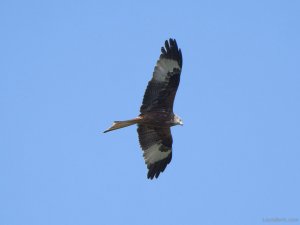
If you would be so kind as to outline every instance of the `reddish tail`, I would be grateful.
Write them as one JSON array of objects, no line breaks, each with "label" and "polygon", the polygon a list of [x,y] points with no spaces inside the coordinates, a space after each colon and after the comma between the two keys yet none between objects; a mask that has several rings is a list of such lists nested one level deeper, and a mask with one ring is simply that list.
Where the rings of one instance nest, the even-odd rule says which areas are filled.
[{"label": "reddish tail", "polygon": [[114,122],[111,127],[103,132],[103,133],[107,133],[107,132],[122,128],[133,125],[139,122],[142,119],[139,117],[129,120],[123,121],[114,121]]}]

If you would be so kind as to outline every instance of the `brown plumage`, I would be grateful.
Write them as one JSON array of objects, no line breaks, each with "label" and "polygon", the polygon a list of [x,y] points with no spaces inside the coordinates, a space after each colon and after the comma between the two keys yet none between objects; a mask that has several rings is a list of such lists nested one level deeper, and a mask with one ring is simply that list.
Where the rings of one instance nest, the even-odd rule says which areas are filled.
[{"label": "brown plumage", "polygon": [[103,133],[136,124],[139,126],[137,130],[141,147],[144,152],[143,156],[147,165],[148,171],[147,177],[151,179],[158,177],[160,173],[164,171],[167,165],[171,162],[172,156],[172,143],[173,143],[170,126],[183,125],[182,121],[173,111],[173,106],[176,93],[179,85],[182,66],[182,55],[181,51],[178,47],[175,39],[169,39],[169,41],[165,41],[165,47],[161,47],[161,54],[159,59],[156,64],[152,78],[149,82],[145,92],[142,104],[140,108],[140,115],[134,119],[123,121],[115,121],[111,127]]}]

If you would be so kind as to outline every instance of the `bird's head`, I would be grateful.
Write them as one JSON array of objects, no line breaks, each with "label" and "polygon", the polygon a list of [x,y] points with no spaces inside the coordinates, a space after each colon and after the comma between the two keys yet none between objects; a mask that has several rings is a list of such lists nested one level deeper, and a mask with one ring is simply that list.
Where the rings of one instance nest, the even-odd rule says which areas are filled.
[{"label": "bird's head", "polygon": [[175,114],[174,117],[174,124],[177,125],[183,125],[183,121],[179,116]]}]

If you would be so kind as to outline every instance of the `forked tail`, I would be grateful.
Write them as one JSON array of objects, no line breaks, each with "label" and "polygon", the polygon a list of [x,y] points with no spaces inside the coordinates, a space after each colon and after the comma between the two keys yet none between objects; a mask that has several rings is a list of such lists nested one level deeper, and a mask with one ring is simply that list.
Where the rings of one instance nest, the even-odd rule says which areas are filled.
[{"label": "forked tail", "polygon": [[139,117],[129,120],[121,121],[114,121],[114,122],[111,127],[103,132],[103,133],[107,133],[107,132],[122,128],[133,125],[139,122],[142,119]]}]

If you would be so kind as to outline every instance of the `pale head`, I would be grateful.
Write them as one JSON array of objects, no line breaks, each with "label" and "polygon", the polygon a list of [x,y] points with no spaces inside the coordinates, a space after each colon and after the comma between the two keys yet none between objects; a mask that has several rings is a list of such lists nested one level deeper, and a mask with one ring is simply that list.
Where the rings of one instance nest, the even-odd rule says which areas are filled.
[{"label": "pale head", "polygon": [[174,120],[173,118],[174,125],[183,125],[183,121],[182,120],[178,115],[174,114]]}]

